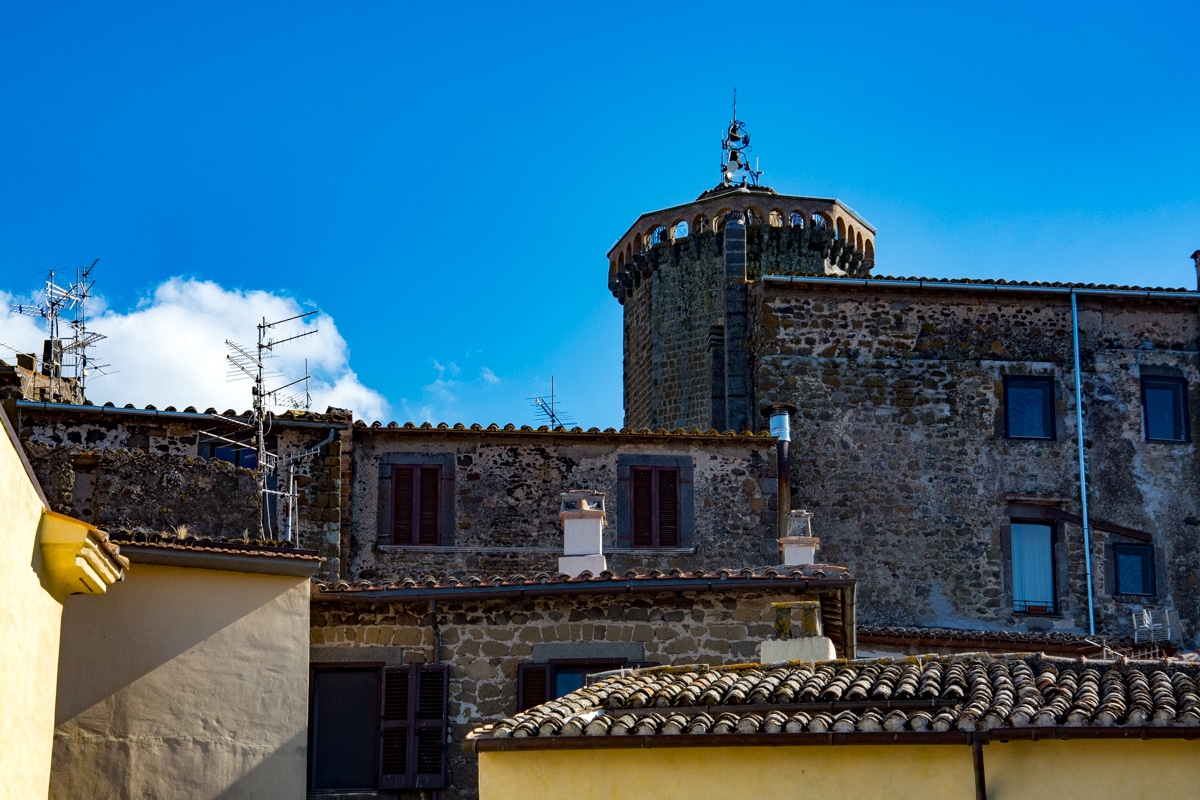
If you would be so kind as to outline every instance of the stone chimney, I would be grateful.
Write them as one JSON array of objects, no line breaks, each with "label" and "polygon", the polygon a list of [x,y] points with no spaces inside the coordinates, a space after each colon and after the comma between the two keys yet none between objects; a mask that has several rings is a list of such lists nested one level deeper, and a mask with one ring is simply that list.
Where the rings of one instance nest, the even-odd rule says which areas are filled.
[{"label": "stone chimney", "polygon": [[812,513],[801,509],[790,511],[787,535],[777,540],[779,544],[781,564],[785,566],[802,566],[816,563],[815,558],[820,540],[812,535],[811,524]]},{"label": "stone chimney", "polygon": [[561,495],[560,516],[563,525],[564,545],[564,555],[559,560],[558,571],[575,578],[585,570],[595,575],[608,569],[602,549],[602,534],[606,523],[605,510],[605,497],[604,493],[582,490],[571,490]]},{"label": "stone chimney", "polygon": [[1200,288],[1200,250],[1196,250],[1191,256],[1195,263],[1197,275],[1198,288]]},{"label": "stone chimney", "polygon": [[772,638],[761,642],[759,649],[759,661],[763,664],[796,661],[821,661],[834,659],[836,655],[833,641],[824,635],[819,600],[772,603],[776,614],[775,627]]}]

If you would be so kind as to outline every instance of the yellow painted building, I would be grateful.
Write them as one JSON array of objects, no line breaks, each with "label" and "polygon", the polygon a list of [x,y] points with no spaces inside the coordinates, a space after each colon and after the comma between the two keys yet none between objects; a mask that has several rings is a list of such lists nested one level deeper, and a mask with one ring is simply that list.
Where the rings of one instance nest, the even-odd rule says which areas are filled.
[{"label": "yellow painted building", "polygon": [[780,800],[809,794],[927,800],[973,797],[984,799],[1194,797],[1200,784],[1200,663],[1180,661],[1131,662],[1057,659],[1040,656],[974,656],[752,665],[729,668],[660,668],[604,678],[567,696],[472,732],[467,747],[479,755],[480,800],[545,800],[566,796],[604,800],[649,797],[662,800],[702,797]]},{"label": "yellow painted building", "polygon": [[4,412],[0,410],[3,433],[0,437],[0,546],[5,555],[0,565],[0,679],[0,793],[6,798],[20,799],[46,797],[49,787],[63,602],[70,593],[98,594],[123,576],[125,562],[103,532],[83,522],[51,511]]}]

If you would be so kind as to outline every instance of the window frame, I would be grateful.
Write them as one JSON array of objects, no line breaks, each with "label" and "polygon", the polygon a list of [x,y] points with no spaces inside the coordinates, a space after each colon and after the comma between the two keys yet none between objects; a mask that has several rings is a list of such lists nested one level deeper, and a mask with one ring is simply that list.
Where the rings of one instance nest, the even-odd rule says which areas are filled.
[{"label": "window frame", "polygon": [[[1112,560],[1112,594],[1117,596],[1140,597],[1157,597],[1157,585],[1154,548],[1152,544],[1139,542],[1115,542],[1111,544]],[[1138,554],[1142,560],[1142,579],[1148,590],[1142,592],[1122,591],[1121,555]]]},{"label": "window frame", "polygon": [[[376,549],[442,549],[454,546],[455,524],[454,501],[455,455],[451,453],[425,453],[397,452],[382,455],[378,464],[377,531]],[[419,543],[420,530],[416,521],[419,517],[420,508],[413,504],[414,523],[411,533],[413,540],[406,542],[397,541],[395,537],[396,527],[395,491],[397,471],[402,469],[427,470],[438,467],[437,507],[435,514],[437,533],[437,543]]]},{"label": "window frame", "polygon": [[[1016,440],[1057,441],[1057,423],[1055,411],[1055,394],[1056,384],[1054,376],[1023,375],[1003,375],[1003,410],[1005,439]],[[1016,388],[1032,388],[1041,387],[1043,391],[1042,413],[1046,435],[1029,435],[1013,434],[1011,414],[1011,389]]]},{"label": "window frame", "polygon": [[[1063,614],[1063,604],[1061,598],[1058,545],[1060,525],[1043,519],[1025,518],[1010,518],[1006,538],[1008,572],[1007,589],[1011,607],[1014,614],[1033,616],[1057,616]],[[1046,529],[1049,558],[1048,570],[1052,597],[1048,598],[1033,598],[1037,600],[1049,600],[1048,604],[1031,602],[1029,598],[1017,598],[1018,562],[1015,552],[1013,527],[1018,525],[1032,526]]]},{"label": "window frame", "polygon": [[560,672],[576,672],[582,669],[588,669],[587,675],[615,670],[657,666],[657,662],[633,661],[623,657],[610,657],[578,658],[557,658],[544,661],[522,663],[518,665],[517,713],[563,696],[554,693],[555,682]]},{"label": "window frame", "polygon": [[[1143,374],[1140,379],[1140,387],[1142,406],[1142,415],[1144,439],[1148,442],[1181,443],[1190,442],[1190,430],[1186,378],[1165,375]],[[1165,438],[1151,435],[1151,409],[1147,394],[1147,388],[1158,389],[1169,389],[1173,396],[1172,411],[1176,416],[1175,427],[1179,437]]]},{"label": "window frame", "polygon": [[[307,791],[316,793],[373,791],[379,789],[444,789],[447,783],[448,765],[446,738],[449,722],[448,666],[425,664],[393,666],[370,662],[362,663],[313,664],[310,669],[310,686],[308,736]],[[371,672],[375,678],[375,691],[371,706],[376,710],[371,733],[376,742],[374,754],[374,778],[370,786],[314,787],[320,754],[320,728],[314,716],[318,701],[318,673],[347,672]],[[388,733],[403,735],[404,754],[403,758],[404,772],[385,772],[388,762]],[[428,764],[432,757],[438,760],[439,771],[421,770],[422,763]],[[396,709],[396,691],[402,691],[405,696],[401,709]],[[399,688],[389,693],[390,686]]]},{"label": "window frame", "polygon": [[[197,443],[197,456],[202,459],[209,460],[218,460],[232,465],[239,468],[254,470],[257,466],[257,449],[249,445],[236,446],[224,441],[217,439],[206,438]],[[230,451],[234,454],[232,459],[223,456],[217,451]]]},{"label": "window frame", "polygon": [[[695,552],[695,531],[694,462],[692,456],[619,454],[617,469],[618,476],[617,495],[617,536],[616,549],[640,552]],[[653,537],[650,545],[634,545],[634,524],[635,502],[634,476],[636,470],[649,469],[654,473],[665,471],[676,471],[678,542],[674,545],[662,546]],[[654,532],[658,531],[661,524],[661,513],[654,517]]]}]

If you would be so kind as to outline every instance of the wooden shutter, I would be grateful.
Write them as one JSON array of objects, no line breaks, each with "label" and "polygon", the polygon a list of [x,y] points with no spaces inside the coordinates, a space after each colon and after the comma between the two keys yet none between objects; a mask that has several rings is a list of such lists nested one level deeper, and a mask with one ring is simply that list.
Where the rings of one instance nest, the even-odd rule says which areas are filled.
[{"label": "wooden shutter", "polygon": [[415,477],[413,467],[394,467],[392,474],[392,490],[393,498],[392,507],[393,535],[392,540],[395,545],[413,544],[414,488]]},{"label": "wooden shutter", "polygon": [[446,739],[448,700],[448,674],[446,666],[430,666],[385,668],[382,697],[379,788],[388,789],[411,788],[444,788],[446,781]]},{"label": "wooden shutter", "polygon": [[649,468],[631,468],[631,489],[632,547],[654,547],[654,511],[653,470]]},{"label": "wooden shutter", "polygon": [[411,667],[383,669],[383,690],[381,694],[381,723],[380,727],[379,788],[401,788],[411,785],[408,781],[411,764],[409,743],[411,727]]},{"label": "wooden shutter", "polygon": [[425,545],[439,545],[439,510],[440,488],[440,467],[436,466],[420,468],[418,485],[419,499],[419,508],[418,517],[419,533],[418,544]]},{"label": "wooden shutter", "polygon": [[550,699],[550,666],[546,664],[520,664],[518,668],[518,713]]},{"label": "wooden shutter", "polygon": [[658,539],[655,546],[664,547],[679,547],[679,473],[675,468],[656,469],[658,509]]}]

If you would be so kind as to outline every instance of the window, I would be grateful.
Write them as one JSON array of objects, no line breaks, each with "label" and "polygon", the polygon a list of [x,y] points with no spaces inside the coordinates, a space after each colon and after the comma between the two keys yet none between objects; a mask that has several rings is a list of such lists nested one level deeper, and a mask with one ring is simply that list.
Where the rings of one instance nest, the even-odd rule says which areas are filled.
[{"label": "window", "polygon": [[249,469],[255,469],[257,465],[257,452],[254,447],[246,446],[239,447],[217,440],[201,441],[198,446],[198,456],[203,459],[224,461],[239,467]]},{"label": "window", "polygon": [[1053,549],[1053,525],[1041,523],[1012,522],[1010,528],[1014,611],[1033,614],[1055,614],[1054,566]]},{"label": "window", "polygon": [[1113,545],[1113,553],[1115,568],[1115,594],[1152,596],[1156,594],[1154,576],[1153,547],[1145,544],[1119,543]]},{"label": "window", "polygon": [[631,662],[623,658],[611,659],[561,659],[543,663],[520,664],[518,670],[518,711],[523,711],[534,706],[565,695],[585,686],[587,676],[618,669],[652,665],[647,663]]},{"label": "window", "polygon": [[1161,441],[1184,442],[1189,440],[1187,417],[1186,382],[1179,378],[1155,376],[1143,376],[1141,382],[1144,414],[1145,436],[1148,441]]},{"label": "window", "polygon": [[1006,436],[1010,438],[1055,439],[1054,412],[1054,388],[1053,379],[1049,377],[1005,376],[1004,381],[1004,400]]},{"label": "window", "polygon": [[379,515],[378,546],[404,546],[446,547],[453,544],[454,520],[453,480],[455,461],[453,454],[394,453],[382,455],[379,467]]},{"label": "window", "polygon": [[448,674],[445,666],[416,665],[403,667],[354,666],[314,668],[311,686],[309,732],[309,791],[342,791],[411,788],[444,788],[446,781],[446,759],[445,746],[448,688]]},{"label": "window", "polygon": [[618,528],[617,547],[629,549],[690,549],[694,547],[693,534],[694,501],[693,486],[693,462],[690,456],[619,455],[618,460]]},{"label": "window", "polygon": [[392,543],[398,545],[436,545],[440,544],[439,525],[439,509],[441,470],[437,465],[422,466],[409,465],[392,467]]},{"label": "window", "polygon": [[632,547],[679,547],[679,469],[672,467],[636,467],[631,469],[632,495]]}]

